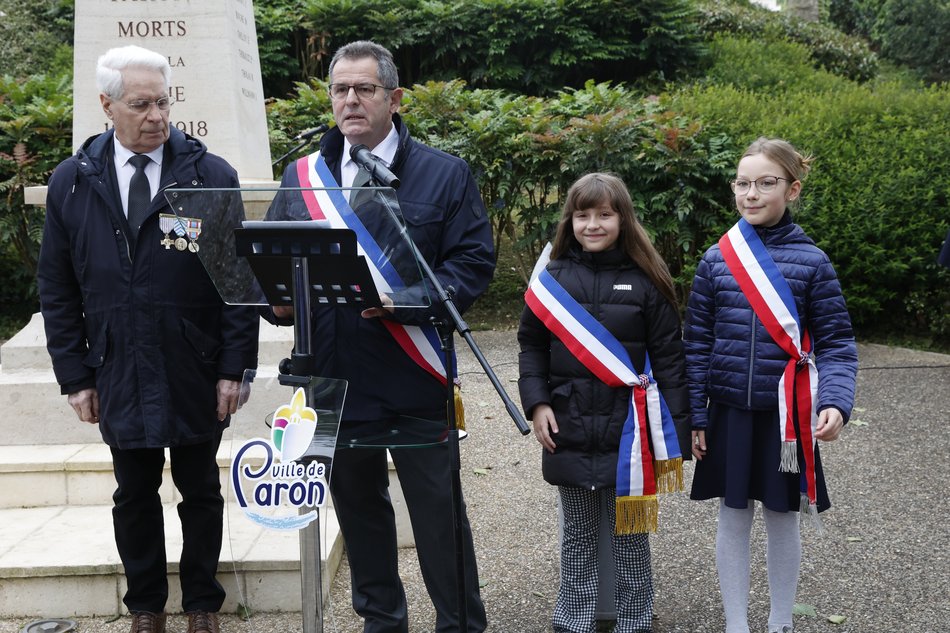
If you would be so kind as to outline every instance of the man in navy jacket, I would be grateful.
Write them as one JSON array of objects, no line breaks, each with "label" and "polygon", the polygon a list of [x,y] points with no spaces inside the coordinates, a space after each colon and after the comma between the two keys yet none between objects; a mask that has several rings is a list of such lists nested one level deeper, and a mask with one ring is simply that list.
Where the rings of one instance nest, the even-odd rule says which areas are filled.
[{"label": "man in navy jacket", "polygon": [[[412,140],[398,113],[402,95],[393,58],[386,49],[372,42],[353,42],[339,49],[330,64],[330,91],[336,125],[322,138],[319,151],[337,184],[351,187],[360,167],[350,159],[350,147],[363,143],[402,181],[396,196],[410,236],[444,287],[452,287],[455,304],[464,312],[488,286],[495,268],[490,225],[473,176],[465,161]],[[444,421],[446,417],[446,387],[411,358],[386,326],[428,325],[430,317],[441,314],[438,306],[422,309],[391,306],[364,311],[348,306],[313,309],[313,340],[317,374],[349,381],[340,435],[359,434],[365,427],[398,429],[408,417]],[[337,450],[332,466],[331,487],[350,563],[354,609],[365,619],[365,633],[408,632],[407,602],[399,576],[394,512],[389,496],[386,450],[356,448]],[[421,448],[398,448],[390,450],[406,500],[423,577],[437,613],[436,632],[459,631],[449,450],[445,444]],[[486,627],[485,609],[480,598],[471,530],[463,509],[462,515],[468,632],[482,632]],[[280,195],[267,213],[270,220],[312,218],[303,195]],[[304,177],[310,156],[287,168],[281,187],[307,186]],[[363,218],[366,223],[386,222],[381,213]],[[273,308],[278,317],[290,316],[290,308]]]},{"label": "man in navy jacket", "polygon": [[[218,631],[217,615],[226,594],[215,578],[222,538],[223,505],[216,454],[223,432],[237,408],[243,371],[257,366],[258,316],[252,308],[225,305],[196,255],[198,239],[191,234],[170,247],[170,210],[161,191],[171,187],[239,187],[236,171],[197,140],[169,125],[169,63],[163,55],[132,46],[108,50],[98,61],[97,80],[103,109],[115,127],[86,141],[78,152],[58,166],[49,180],[46,221],[38,268],[39,292],[50,354],[58,383],[81,421],[98,425],[104,440],[111,448],[117,484],[113,513],[116,542],[129,586],[123,600],[133,615],[132,631],[162,633],[168,592],[162,507],[158,492],[162,479],[165,448],[170,448],[172,478],[183,498],[178,507],[182,525],[183,547],[180,568],[183,609],[189,613],[189,633],[210,633]],[[137,160],[144,160],[150,200],[130,222],[127,215]]]}]

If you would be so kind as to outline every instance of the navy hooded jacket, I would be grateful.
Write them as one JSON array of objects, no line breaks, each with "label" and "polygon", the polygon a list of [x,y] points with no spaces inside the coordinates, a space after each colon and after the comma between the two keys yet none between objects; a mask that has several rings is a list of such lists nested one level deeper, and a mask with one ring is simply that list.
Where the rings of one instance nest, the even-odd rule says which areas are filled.
[{"label": "navy hooded jacket", "polygon": [[49,350],[57,380],[65,394],[96,386],[100,405],[100,432],[108,445],[122,449],[163,447],[199,443],[213,438],[223,424],[217,420],[216,384],[220,378],[241,379],[245,369],[256,368],[259,317],[252,308],[225,305],[195,253],[163,247],[158,215],[171,212],[162,192],[167,188],[239,187],[236,172],[221,158],[211,154],[200,141],[171,128],[165,147],[160,187],[134,244],[129,241],[129,227],[121,205],[113,165],[113,130],[88,139],[79,151],[56,168],[49,181],[45,225],[38,267],[38,285]]},{"label": "navy hooded jacket", "polygon": [[[473,175],[464,160],[414,141],[397,113],[392,118],[398,134],[398,148],[390,169],[402,182],[396,193],[408,233],[444,288],[451,288],[454,302],[463,314],[488,287],[495,265],[491,227]],[[343,419],[347,421],[385,420],[404,415],[436,420],[446,419],[446,391],[442,383],[419,367],[396,342],[379,318],[363,319],[357,306],[319,307],[312,309],[313,327],[312,346],[317,365],[315,374],[349,381]],[[268,211],[267,220],[297,220],[310,217],[301,195],[279,195]],[[343,157],[344,135],[335,126],[322,137],[319,150],[338,183]],[[397,308],[391,318],[407,325],[428,325],[432,316],[445,316],[435,297],[431,297],[433,305],[427,308]],[[378,237],[391,222],[381,208],[378,214],[362,218],[364,224],[377,223],[370,229],[384,250],[397,244],[396,237],[384,243]],[[280,187],[293,188],[301,186],[293,163],[285,171]]]}]

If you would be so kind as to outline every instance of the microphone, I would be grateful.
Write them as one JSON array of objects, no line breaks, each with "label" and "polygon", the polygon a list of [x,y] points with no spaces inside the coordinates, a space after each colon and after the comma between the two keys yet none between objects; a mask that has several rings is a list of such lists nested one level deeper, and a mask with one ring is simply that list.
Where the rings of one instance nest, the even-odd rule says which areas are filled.
[{"label": "microphone", "polygon": [[393,174],[383,162],[383,161],[371,153],[365,144],[360,144],[351,147],[350,154],[351,159],[369,172],[374,179],[383,186],[395,189],[399,187],[401,183],[398,177]]},{"label": "microphone", "polygon": [[305,140],[309,140],[318,134],[321,134],[327,131],[330,127],[326,124],[322,124],[314,128],[309,129],[299,133],[293,139],[294,141]]}]

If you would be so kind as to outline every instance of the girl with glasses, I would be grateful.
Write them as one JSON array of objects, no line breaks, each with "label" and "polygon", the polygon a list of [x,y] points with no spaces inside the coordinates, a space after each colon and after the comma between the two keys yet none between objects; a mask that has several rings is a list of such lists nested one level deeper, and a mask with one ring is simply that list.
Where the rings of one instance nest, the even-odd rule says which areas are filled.
[{"label": "girl with glasses", "polygon": [[762,137],[751,144],[740,159],[732,186],[740,219],[699,262],[688,304],[684,335],[692,413],[692,453],[697,459],[690,498],[700,500],[719,498],[716,561],[728,633],[749,633],[750,537],[756,502],[761,506],[767,534],[767,565],[770,601],[768,632],[788,633],[793,630],[792,614],[801,560],[799,516],[814,516],[830,507],[817,442],[837,439],[852,410],[858,357],[850,319],[836,274],[828,258],[793,220],[788,208],[798,199],[811,162],[786,141]]}]

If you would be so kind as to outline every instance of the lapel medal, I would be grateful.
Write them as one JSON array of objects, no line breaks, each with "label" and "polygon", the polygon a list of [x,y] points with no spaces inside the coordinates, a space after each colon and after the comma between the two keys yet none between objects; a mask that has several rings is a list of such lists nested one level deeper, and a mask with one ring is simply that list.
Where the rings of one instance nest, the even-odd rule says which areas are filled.
[{"label": "lapel medal", "polygon": [[[169,251],[172,245],[180,252],[187,250],[193,253],[197,253],[199,249],[197,239],[201,232],[201,219],[181,217],[170,214],[159,214],[160,229],[165,236],[159,243]],[[173,231],[177,236],[174,240],[170,237]]]},{"label": "lapel medal", "polygon": [[183,218],[186,223],[185,229],[190,240],[188,243],[188,249],[193,253],[197,253],[199,249],[197,239],[201,232],[201,224],[202,220],[199,218]]},{"label": "lapel medal", "polygon": [[170,234],[174,229],[177,223],[177,219],[175,215],[167,214],[162,213],[159,217],[160,230],[164,234],[164,238],[159,242],[168,251],[174,243],[170,236]]}]

